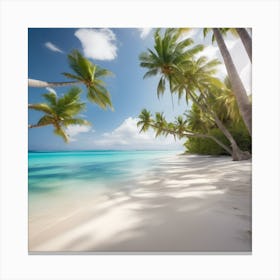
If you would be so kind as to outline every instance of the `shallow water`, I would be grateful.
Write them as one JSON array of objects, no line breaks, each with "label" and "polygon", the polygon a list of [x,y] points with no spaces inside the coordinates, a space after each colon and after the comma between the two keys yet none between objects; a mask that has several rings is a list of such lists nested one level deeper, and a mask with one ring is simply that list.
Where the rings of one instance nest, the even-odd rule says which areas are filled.
[{"label": "shallow water", "polygon": [[157,165],[158,161],[163,157],[175,155],[180,153],[180,151],[77,151],[75,152],[29,152],[28,157],[28,177],[29,199],[30,204],[34,200],[42,198],[46,199],[50,199],[55,196],[63,193],[65,195],[70,192],[84,193],[88,192],[101,191],[114,188],[124,187],[125,182],[132,180],[137,180],[137,178]]}]

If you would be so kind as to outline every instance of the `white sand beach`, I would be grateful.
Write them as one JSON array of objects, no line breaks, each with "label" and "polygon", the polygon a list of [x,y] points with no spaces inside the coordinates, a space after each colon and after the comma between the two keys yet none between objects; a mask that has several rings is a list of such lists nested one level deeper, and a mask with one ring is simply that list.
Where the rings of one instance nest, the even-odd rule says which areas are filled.
[{"label": "white sand beach", "polygon": [[168,156],[146,174],[120,189],[109,190],[92,196],[84,195],[68,197],[66,202],[62,204],[54,200],[53,204],[36,214],[36,209],[28,209],[35,214],[29,215],[29,251],[34,253],[47,252],[189,252],[251,252],[251,160],[235,162],[229,157],[218,157],[187,155]]}]

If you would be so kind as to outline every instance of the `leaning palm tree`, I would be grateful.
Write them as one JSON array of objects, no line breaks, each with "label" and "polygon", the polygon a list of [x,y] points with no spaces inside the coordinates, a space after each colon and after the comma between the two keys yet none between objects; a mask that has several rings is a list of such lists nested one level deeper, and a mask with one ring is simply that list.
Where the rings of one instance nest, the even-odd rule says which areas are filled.
[{"label": "leaning palm tree", "polygon": [[83,119],[74,117],[85,109],[85,103],[80,102],[80,98],[81,88],[73,87],[65,94],[62,97],[58,98],[55,93],[50,92],[43,95],[47,103],[32,104],[28,104],[28,108],[39,111],[44,113],[44,114],[37,123],[27,126],[30,128],[34,128],[52,125],[54,128],[54,133],[59,136],[62,137],[65,142],[69,142],[69,137],[67,134],[65,129],[70,125],[90,125],[90,123]]},{"label": "leaning palm tree", "polygon": [[112,104],[110,94],[106,88],[106,85],[102,79],[103,78],[113,74],[108,70],[100,67],[84,57],[78,50],[73,50],[68,56],[68,60],[70,68],[72,69],[74,73],[62,73],[67,77],[73,80],[69,82],[47,82],[38,80],[30,79],[28,81],[28,87],[54,87],[69,86],[79,84],[84,84],[87,89],[87,96],[89,100],[104,109],[108,107],[112,109]]},{"label": "leaning palm tree", "polygon": [[170,123],[166,121],[162,113],[155,113],[155,119],[153,119],[152,115],[147,109],[143,109],[138,117],[139,121],[137,122],[137,126],[140,127],[140,132],[144,132],[151,128],[155,131],[155,136],[157,137],[161,135],[165,136],[165,137],[169,135],[173,136],[176,141],[176,138],[180,139],[184,137],[206,138],[214,141],[221,147],[230,155],[232,155],[232,152],[230,148],[222,142],[212,135],[206,133],[194,132],[188,129],[188,125],[187,120],[180,116],[176,118],[174,123],[170,122]]},{"label": "leaning palm tree", "polygon": [[[229,131],[211,108],[205,103],[200,102],[205,100],[206,91],[209,91],[209,85],[219,87],[223,84],[217,79],[212,76],[216,72],[215,67],[218,63],[218,60],[208,61],[203,57],[196,60],[194,56],[196,54],[203,49],[203,46],[199,45],[190,49],[186,49],[192,42],[191,38],[178,42],[180,32],[174,29],[167,29],[162,37],[158,30],[154,36],[155,44],[154,51],[147,49],[149,51],[140,55],[140,66],[147,68],[148,70],[144,76],[144,78],[160,74],[160,80],[158,84],[157,91],[158,96],[164,93],[166,88],[165,85],[167,80],[170,87],[170,92],[176,92],[179,94],[179,98],[185,93],[186,100],[190,99],[200,107],[204,113],[210,115],[209,117],[213,119],[219,128],[230,141],[232,148],[232,155],[234,160],[241,160],[247,158],[239,148],[236,142]],[[196,95],[198,91],[200,96]]]},{"label": "leaning palm tree", "polygon": [[232,85],[233,91],[235,95],[241,115],[248,130],[250,135],[252,135],[252,107],[250,102],[245,88],[239,76],[230,54],[224,41],[221,30],[218,28],[213,28],[213,32],[215,39],[217,42],[218,46],[223,58],[230,81]]},{"label": "leaning palm tree", "polygon": [[112,72],[106,69],[104,69],[94,64],[83,56],[82,56],[80,52],[75,50],[68,55],[68,59],[70,67],[74,73],[63,73],[66,77],[70,78],[75,81],[83,83],[87,89],[87,96],[90,101],[98,105],[104,109],[108,106],[108,107],[112,108],[112,104],[110,94],[106,88],[106,84],[104,82],[101,78],[112,75]]},{"label": "leaning palm tree", "polygon": [[179,98],[184,92],[187,99],[190,98],[200,109],[203,113],[205,117],[209,119],[211,122],[215,123],[229,141],[231,145],[232,151],[233,160],[242,160],[248,158],[248,153],[243,151],[239,148],[237,143],[232,135],[226,126],[223,122],[224,118],[221,114],[219,115],[220,108],[217,108],[216,103],[216,91],[223,91],[225,87],[223,83],[212,75],[216,72],[215,66],[217,65],[217,60],[208,61],[203,57],[198,58],[200,59],[194,60],[190,63],[188,63],[188,67],[183,67],[182,70],[181,75],[177,75],[177,82],[172,90],[179,93]]}]

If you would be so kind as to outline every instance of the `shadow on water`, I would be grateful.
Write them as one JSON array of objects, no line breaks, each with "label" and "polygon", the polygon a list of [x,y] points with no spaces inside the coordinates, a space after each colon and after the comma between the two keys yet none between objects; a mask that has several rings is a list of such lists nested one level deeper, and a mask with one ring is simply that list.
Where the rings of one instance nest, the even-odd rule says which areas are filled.
[{"label": "shadow on water", "polygon": [[95,178],[103,178],[123,176],[128,174],[130,172],[135,171],[134,168],[138,168],[134,161],[122,161],[118,161],[117,164],[113,164],[110,162],[103,162],[84,164],[77,164],[59,165],[49,166],[29,167],[29,179],[46,179],[50,177],[60,179],[64,179],[69,177],[73,177],[82,179]]}]

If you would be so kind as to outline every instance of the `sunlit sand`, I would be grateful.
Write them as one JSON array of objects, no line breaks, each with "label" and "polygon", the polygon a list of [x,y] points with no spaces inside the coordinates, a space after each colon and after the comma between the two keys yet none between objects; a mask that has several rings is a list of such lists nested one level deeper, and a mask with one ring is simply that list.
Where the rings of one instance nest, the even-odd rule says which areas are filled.
[{"label": "sunlit sand", "polygon": [[159,165],[140,177],[128,182],[129,187],[88,195],[72,196],[54,199],[53,204],[36,215],[36,209],[29,209],[35,214],[29,215],[29,251],[34,253],[45,252],[82,252],[86,251],[95,252],[251,252],[251,161],[233,162],[230,157],[217,157],[181,155],[170,156],[161,161]]}]

